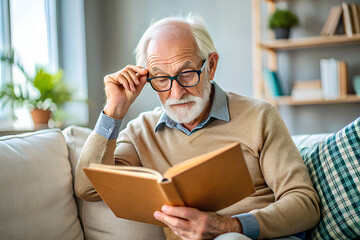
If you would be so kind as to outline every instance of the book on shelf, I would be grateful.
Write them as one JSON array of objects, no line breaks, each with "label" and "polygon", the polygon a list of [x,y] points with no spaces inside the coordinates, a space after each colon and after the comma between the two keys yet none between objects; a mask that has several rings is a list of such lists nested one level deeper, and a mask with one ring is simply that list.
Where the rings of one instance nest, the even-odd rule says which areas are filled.
[{"label": "book on shelf", "polygon": [[340,97],[345,97],[348,93],[348,72],[347,63],[344,61],[338,61],[338,73],[339,89],[339,93]]},{"label": "book on shelf", "polygon": [[182,162],[173,166],[162,174],[155,170],[143,167],[121,166],[111,165],[91,164],[89,168],[84,168],[85,173],[100,196],[117,217],[141,222],[159,225],[164,225],[153,217],[154,212],[161,209],[164,204],[194,207],[203,211],[217,211],[229,206],[252,194],[255,190],[239,143],[234,143],[217,150],[196,157]]},{"label": "book on shelf", "polygon": [[302,80],[298,80],[294,82],[292,87],[291,94],[292,99],[297,100],[318,100],[322,99],[322,91],[321,80],[306,80],[308,81]]},{"label": "book on shelf", "polygon": [[320,35],[331,36],[337,34],[345,34],[350,37],[354,34],[360,33],[360,9],[358,4],[354,3],[349,4],[344,2],[340,4],[342,5],[338,5],[331,7],[331,8],[321,30]]},{"label": "book on shelf", "polygon": [[320,62],[321,84],[322,88],[322,97],[329,100],[332,99],[337,99],[343,97],[347,95],[347,86],[348,82],[347,69],[347,65],[345,61],[338,60],[333,58],[328,59],[321,59]]},{"label": "book on shelf", "polygon": [[350,6],[352,18],[353,21],[354,31],[355,34],[360,34],[360,6],[355,3],[351,3]]},{"label": "book on shelf", "polygon": [[342,20],[342,17],[341,19],[343,12],[342,7],[338,5],[339,6],[333,6],[331,9],[325,22],[320,33],[322,35],[326,35],[330,36],[335,34],[337,30],[338,26]]},{"label": "book on shelf", "polygon": [[351,37],[353,35],[354,31],[353,26],[353,22],[351,12],[348,3],[342,2],[343,14],[343,18],[345,30],[345,34],[349,37]]},{"label": "book on shelf", "polygon": [[263,74],[263,75],[265,81],[265,85],[272,96],[273,97],[277,97],[285,95],[284,94],[281,85],[279,77],[277,71],[272,71],[268,69],[264,69]]}]

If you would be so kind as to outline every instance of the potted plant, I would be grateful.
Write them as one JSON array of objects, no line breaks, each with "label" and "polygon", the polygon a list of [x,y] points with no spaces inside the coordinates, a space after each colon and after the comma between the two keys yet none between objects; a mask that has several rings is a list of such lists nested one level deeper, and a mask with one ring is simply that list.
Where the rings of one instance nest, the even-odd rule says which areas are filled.
[{"label": "potted plant", "polygon": [[68,86],[63,81],[63,76],[62,69],[53,74],[49,73],[44,67],[37,66],[35,69],[35,74],[32,76],[26,72],[24,68],[19,62],[14,60],[14,52],[12,51],[9,53],[1,53],[1,61],[14,65],[22,72],[26,80],[26,87],[13,83],[8,83],[1,86],[0,95],[0,101],[1,99],[0,107],[7,105],[9,105],[13,108],[23,106],[29,107],[36,128],[39,125],[47,124],[52,114],[56,111],[66,102],[71,100],[72,96],[72,92]]},{"label": "potted plant", "polygon": [[290,32],[291,27],[295,26],[299,24],[299,20],[295,14],[288,10],[283,10],[277,9],[269,18],[269,22],[268,24],[269,28],[274,30],[276,39],[284,39],[289,38]]}]

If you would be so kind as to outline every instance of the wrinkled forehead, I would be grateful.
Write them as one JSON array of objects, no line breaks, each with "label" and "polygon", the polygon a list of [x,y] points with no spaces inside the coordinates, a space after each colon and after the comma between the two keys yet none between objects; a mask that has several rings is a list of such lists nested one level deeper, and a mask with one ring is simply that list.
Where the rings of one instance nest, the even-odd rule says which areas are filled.
[{"label": "wrinkled forehead", "polygon": [[195,39],[192,33],[188,24],[184,23],[172,23],[159,27],[154,31],[149,41],[147,49],[147,59],[149,62],[149,58],[153,56],[162,57],[166,59],[183,54],[197,55],[198,49]]}]

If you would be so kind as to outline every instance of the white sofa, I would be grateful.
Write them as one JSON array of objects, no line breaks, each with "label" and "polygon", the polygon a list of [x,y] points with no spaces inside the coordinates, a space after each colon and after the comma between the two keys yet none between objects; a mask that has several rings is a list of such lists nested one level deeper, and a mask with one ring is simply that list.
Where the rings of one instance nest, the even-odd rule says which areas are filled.
[{"label": "white sofa", "polygon": [[[62,131],[58,129],[50,129],[10,136],[0,137],[0,239],[39,239],[98,239],[102,240],[113,239],[134,239],[138,240],[145,239],[165,239],[162,227],[116,218],[103,202],[86,202],[79,199],[75,196],[73,187],[74,171],[83,145],[87,137],[91,133],[90,129],[74,126],[70,126]],[[294,141],[302,148],[324,139],[327,135],[308,135],[294,137]]]}]

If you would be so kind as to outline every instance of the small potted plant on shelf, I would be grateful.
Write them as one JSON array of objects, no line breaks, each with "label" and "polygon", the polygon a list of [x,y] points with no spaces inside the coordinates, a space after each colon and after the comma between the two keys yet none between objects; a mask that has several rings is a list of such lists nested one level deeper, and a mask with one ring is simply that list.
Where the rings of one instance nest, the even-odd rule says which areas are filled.
[{"label": "small potted plant on shelf", "polygon": [[61,106],[72,98],[72,91],[63,81],[63,76],[62,69],[53,74],[49,73],[44,67],[37,66],[35,69],[35,74],[32,76],[26,72],[24,68],[19,62],[14,60],[14,52],[10,51],[9,53],[1,53],[1,61],[14,65],[22,72],[26,80],[26,87],[20,85],[15,83],[7,83],[0,87],[0,101],[1,99],[0,107],[4,107],[6,105],[10,105],[12,108],[24,106],[28,107],[30,111],[34,122],[35,128],[39,128],[42,126],[47,125],[52,114],[59,110]]},{"label": "small potted plant on shelf", "polygon": [[277,9],[269,18],[269,22],[268,24],[269,28],[274,30],[276,39],[285,39],[289,38],[290,33],[290,29],[294,26],[298,25],[299,23],[298,17],[295,14],[288,10],[283,10]]}]

